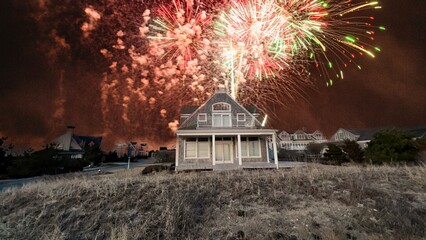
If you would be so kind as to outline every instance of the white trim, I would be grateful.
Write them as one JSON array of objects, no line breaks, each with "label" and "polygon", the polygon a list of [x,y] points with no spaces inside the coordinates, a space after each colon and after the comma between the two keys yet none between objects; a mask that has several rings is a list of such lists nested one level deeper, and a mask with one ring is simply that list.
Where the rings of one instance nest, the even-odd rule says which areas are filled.
[{"label": "white trim", "polygon": [[269,139],[265,138],[266,153],[266,160],[269,164],[269,151],[268,140]]},{"label": "white trim", "polygon": [[274,157],[274,161],[276,165],[277,169],[279,168],[278,163],[277,145],[276,140],[276,133],[274,132],[272,136],[273,147]]},{"label": "white trim", "polygon": [[239,133],[237,136],[237,142],[238,152],[237,150],[238,154],[238,159],[239,165],[242,165],[242,159],[241,148],[242,150],[241,145],[241,136]]},{"label": "white trim", "polygon": [[215,152],[216,148],[215,143],[215,136],[217,135],[213,134],[212,137],[212,158],[213,162],[212,164],[213,166],[216,165]]},{"label": "white trim", "polygon": [[179,139],[181,138],[177,137],[176,147],[176,151],[175,154],[176,152],[175,159],[175,170],[178,168],[176,168],[179,164]]},{"label": "white trim", "polygon": [[[195,110],[195,111],[192,112],[189,117],[184,120],[182,124],[181,122],[179,125],[178,132],[183,130],[179,130],[180,127],[185,125],[190,119],[192,119],[195,114],[199,114],[198,113],[200,110],[201,109],[214,98],[217,93],[215,93]],[[254,121],[258,123],[260,127],[261,124],[257,118],[253,115],[260,115],[259,113],[255,113],[253,114],[250,112],[243,106],[237,101],[228,94],[229,93],[223,92],[225,94],[233,101],[250,116],[254,119]],[[255,107],[257,108],[256,105]]]},{"label": "white trim", "polygon": [[[184,142],[185,149],[184,154],[184,159],[202,159],[209,158],[211,154],[210,151],[210,141],[209,137],[192,137],[196,139],[195,144],[196,142],[196,147],[195,151],[196,155],[195,157],[188,157],[187,155],[186,148],[186,144],[187,142],[185,138]],[[199,138],[207,138],[208,147],[208,151],[207,156],[203,157],[198,156],[198,152]],[[201,141],[204,142],[206,141]],[[191,142],[193,142],[192,140]]]},{"label": "white trim", "polygon": [[[203,122],[203,123],[207,122],[207,114],[205,113],[198,113],[197,120],[199,122]],[[205,118],[205,120],[201,120],[200,117],[200,116],[204,116]]]},{"label": "white trim", "polygon": [[237,134],[246,135],[271,135],[275,133],[277,131],[274,129],[238,129],[230,128],[228,129],[207,129],[199,130],[201,129],[195,130],[196,129],[186,130],[178,130],[177,133],[178,136],[198,136],[215,134],[218,135],[239,135]]},{"label": "white trim", "polygon": [[[212,126],[213,128],[218,127],[232,127],[232,118],[231,113],[223,112],[214,112],[216,113],[212,113]],[[217,125],[213,124],[216,122],[214,120],[215,116],[222,116],[220,117],[221,121],[221,124],[217,126]],[[225,125],[224,122],[225,124],[223,116],[228,116],[229,118],[229,125]]]},{"label": "white trim", "polygon": [[[231,104],[224,102],[215,102],[217,103],[213,103],[211,107],[212,113],[215,112],[231,112],[231,108],[232,108]],[[219,104],[226,105],[230,108],[227,110],[215,110],[214,107],[216,105],[221,105]]]},{"label": "white trim", "polygon": [[[197,159],[197,142],[198,144],[197,140],[195,141],[190,141],[190,143],[195,143],[195,156],[193,157],[188,157],[187,155],[187,151],[184,152],[184,158],[187,159]],[[187,144],[189,143],[185,138],[184,142],[185,146],[185,151],[187,148]]]},{"label": "white trim", "polygon": [[[246,150],[247,156],[242,156],[242,154],[241,153],[242,158],[261,158],[262,156],[261,152],[260,137],[256,137],[259,139],[257,139],[259,155],[254,156],[250,156],[250,148],[249,144],[250,142],[254,142],[255,141],[250,141],[247,139],[251,137],[248,136],[245,136],[246,140],[247,141],[243,141],[247,143],[246,148]],[[241,137],[240,133],[238,136]],[[240,139],[240,143],[242,142]]]},{"label": "white trim", "polygon": [[[245,122],[246,120],[246,114],[244,113],[237,113],[237,122]],[[241,116],[243,116],[243,119],[241,120],[238,118]]]},{"label": "white trim", "polygon": [[[217,163],[222,164],[234,163],[234,145],[232,140],[230,141],[217,141],[215,144],[215,148],[217,144],[225,145],[229,145],[230,155],[230,161],[224,161],[223,158],[221,162],[215,162],[217,165]],[[222,159],[223,157],[223,152],[222,153]],[[223,147],[222,146],[222,151],[223,151]]]}]

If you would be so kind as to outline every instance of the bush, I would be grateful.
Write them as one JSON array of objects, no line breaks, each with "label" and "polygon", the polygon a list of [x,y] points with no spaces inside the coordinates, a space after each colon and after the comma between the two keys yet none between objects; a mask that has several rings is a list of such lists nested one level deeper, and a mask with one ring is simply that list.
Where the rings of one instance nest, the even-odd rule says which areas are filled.
[{"label": "bush", "polygon": [[376,133],[373,138],[368,145],[365,152],[367,159],[373,163],[379,164],[386,163],[390,163],[404,161],[414,161],[416,158],[419,151],[418,147],[416,145],[414,140],[413,140],[402,132],[397,130],[387,130]]},{"label": "bush", "polygon": [[175,158],[176,154],[175,150],[161,150],[157,152],[152,156],[155,158],[156,162],[161,163],[171,163],[175,162]]},{"label": "bush", "polygon": [[54,145],[45,145],[44,149],[31,153],[27,153],[22,156],[16,157],[13,162],[12,166],[8,168],[8,175],[13,178],[19,178],[37,176],[45,174],[53,174],[60,173],[63,166],[63,162],[61,158],[58,158],[58,151]]},{"label": "bush", "polygon": [[364,154],[361,148],[358,143],[354,140],[348,140],[348,139],[344,141],[344,143],[341,148],[345,152],[348,159],[352,161],[360,163],[363,162],[364,156]]},{"label": "bush", "polygon": [[347,162],[347,158],[346,155],[341,148],[334,144],[328,144],[328,148],[325,152],[324,155],[324,159],[329,163],[341,165],[343,162]]},{"label": "bush", "polygon": [[7,169],[11,166],[13,157],[9,155],[7,155],[7,151],[13,148],[13,145],[9,145],[7,148],[5,145],[7,138],[8,137],[0,137],[0,179],[8,177],[7,176]]}]

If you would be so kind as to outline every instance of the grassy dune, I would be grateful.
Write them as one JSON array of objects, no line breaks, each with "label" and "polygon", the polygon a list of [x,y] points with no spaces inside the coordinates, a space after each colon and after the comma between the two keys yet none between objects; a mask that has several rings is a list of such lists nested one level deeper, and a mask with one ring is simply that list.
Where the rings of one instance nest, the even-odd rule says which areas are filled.
[{"label": "grassy dune", "polygon": [[181,173],[177,174],[163,173],[141,175],[139,170],[122,171],[115,174],[94,176],[80,175],[68,175],[64,177],[51,177],[18,189],[10,189],[0,193],[0,239],[359,239],[422,239],[426,234],[426,167],[345,167],[310,165],[306,167],[283,170]]}]

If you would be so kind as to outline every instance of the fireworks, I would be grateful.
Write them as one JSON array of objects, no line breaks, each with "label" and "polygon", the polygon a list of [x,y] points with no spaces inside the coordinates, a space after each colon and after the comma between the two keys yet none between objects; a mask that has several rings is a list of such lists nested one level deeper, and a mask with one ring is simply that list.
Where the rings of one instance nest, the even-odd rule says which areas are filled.
[{"label": "fireworks", "polygon": [[[369,22],[375,18],[371,17],[359,17],[354,13],[369,8],[380,8],[377,2],[355,4],[351,0],[343,1],[295,0],[244,0],[231,2],[228,10],[224,11],[217,21],[216,33],[223,38],[218,41],[223,51],[223,59],[232,72],[242,72],[245,78],[255,78],[260,81],[264,78],[276,77],[300,64],[308,64],[313,61],[327,80],[327,84],[332,84],[331,76],[343,78],[343,68],[350,63],[355,63],[353,59],[359,54],[375,57],[373,50],[381,51],[366,42],[372,41],[375,27]],[[235,78],[234,85],[238,86],[242,83]]]},{"label": "fireworks", "polygon": [[[126,23],[136,25],[127,29],[115,29],[116,39],[112,45],[100,51],[111,62],[109,72],[105,76],[101,86],[104,117],[105,123],[117,120],[107,120],[114,108],[120,112],[122,121],[129,124],[139,118],[138,112],[142,114],[149,112],[165,122],[158,123],[166,126],[170,123],[174,123],[181,105],[199,105],[210,96],[219,85],[225,86],[233,97],[244,104],[254,104],[273,117],[273,113],[268,112],[271,102],[281,104],[283,98],[295,100],[303,96],[304,89],[312,86],[312,78],[309,70],[311,65],[315,65],[328,86],[333,84],[333,80],[343,79],[345,68],[350,65],[360,68],[355,57],[362,55],[375,56],[374,52],[381,49],[371,44],[376,30],[383,28],[372,25],[374,17],[364,16],[362,11],[369,9],[380,8],[377,2],[356,3],[351,0],[245,0],[197,2],[189,0],[172,0],[168,3],[146,2],[146,8]],[[98,18],[95,26],[90,29],[90,37],[101,23]]]},{"label": "fireworks", "polygon": [[237,87],[246,81],[245,76],[254,76],[260,80],[264,77],[272,76],[278,70],[284,70],[290,66],[290,55],[288,42],[289,40],[286,34],[286,24],[287,20],[286,16],[282,14],[275,1],[271,0],[266,1],[254,0],[252,1],[238,1],[232,2],[228,11],[222,13],[217,22],[216,33],[220,38],[217,42],[222,52],[222,57],[231,74],[231,93],[233,97],[237,97]]},{"label": "fireworks", "polygon": [[205,29],[211,21],[211,17],[208,17],[206,11],[198,11],[193,8],[193,3],[189,1],[184,3],[174,0],[172,6],[162,5],[157,11],[158,15],[150,26],[153,30],[151,34],[148,38],[153,40],[155,44],[159,44],[166,51],[160,55],[169,60],[178,60],[179,64],[187,65],[188,63],[196,58],[206,59],[210,48],[210,42],[207,38],[206,30]]}]

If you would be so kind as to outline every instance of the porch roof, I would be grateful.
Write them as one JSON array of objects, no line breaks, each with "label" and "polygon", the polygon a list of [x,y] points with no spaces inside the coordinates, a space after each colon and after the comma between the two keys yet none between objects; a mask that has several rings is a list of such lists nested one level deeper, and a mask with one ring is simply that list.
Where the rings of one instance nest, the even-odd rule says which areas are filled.
[{"label": "porch roof", "polygon": [[277,132],[277,130],[275,129],[240,129],[228,128],[230,129],[223,128],[219,128],[217,129],[208,129],[186,130],[178,130],[177,132],[177,136],[192,136],[213,135],[239,135],[237,134],[244,135],[271,135]]}]

